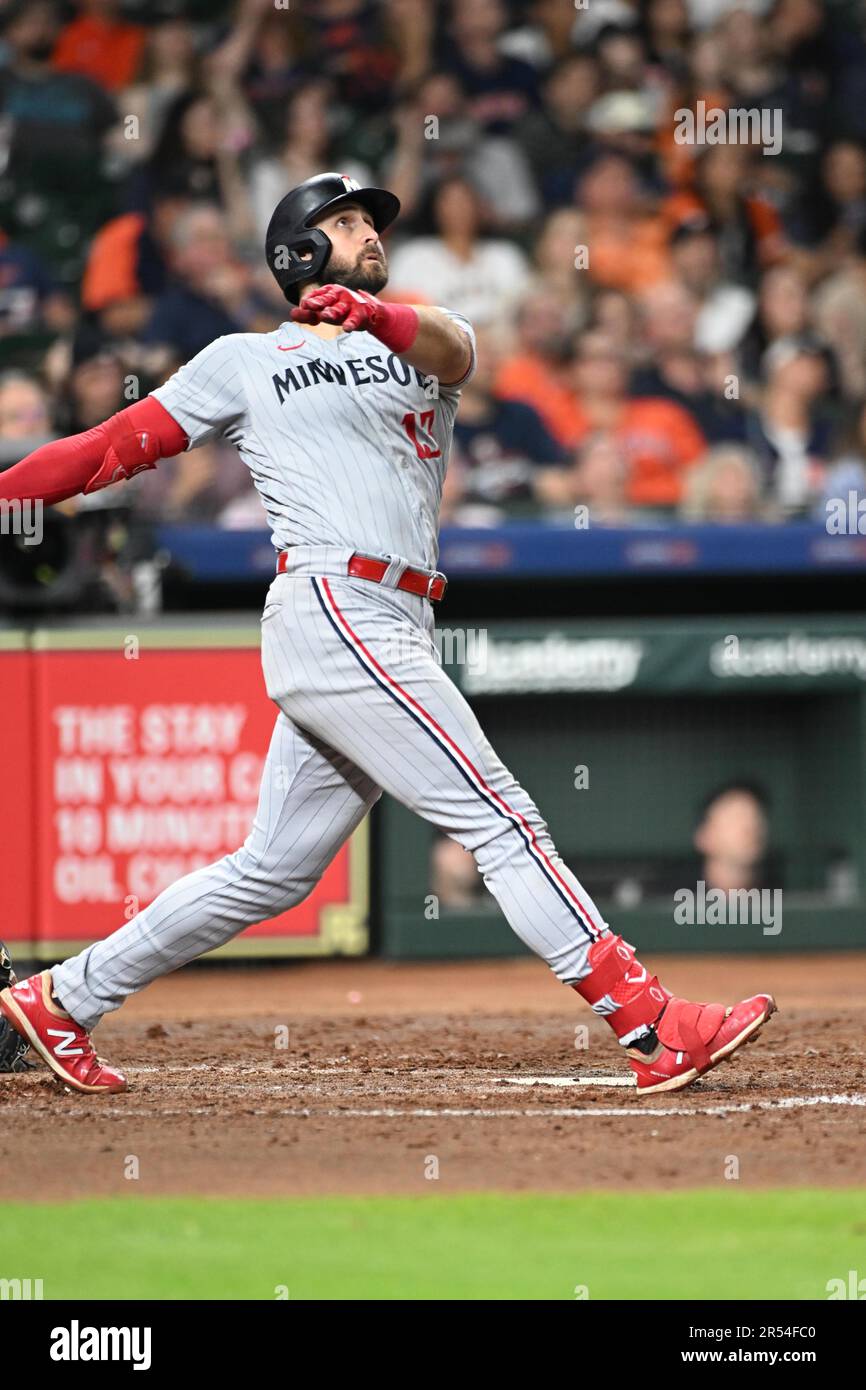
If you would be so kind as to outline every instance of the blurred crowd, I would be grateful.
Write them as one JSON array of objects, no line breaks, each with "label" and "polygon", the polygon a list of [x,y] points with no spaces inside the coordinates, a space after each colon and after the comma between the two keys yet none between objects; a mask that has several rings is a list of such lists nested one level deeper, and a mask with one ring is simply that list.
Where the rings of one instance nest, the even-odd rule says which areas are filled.
[{"label": "blurred crowd", "polygon": [[[274,329],[287,310],[263,260],[264,227],[286,189],[328,167],[394,189],[404,212],[387,239],[391,296],[465,311],[479,330],[478,370],[462,399],[442,519],[487,526],[507,517],[584,515],[604,525],[670,518],[725,522],[823,516],[826,498],[863,491],[866,454],[866,6],[852,0],[218,0],[0,0],[0,467],[52,436],[86,429],[149,390],[219,334]],[[210,444],[130,485],[131,503],[161,516],[238,527],[263,525],[263,512],[233,447]],[[679,112],[711,109],[771,113],[779,139],[770,143],[679,143]]]}]

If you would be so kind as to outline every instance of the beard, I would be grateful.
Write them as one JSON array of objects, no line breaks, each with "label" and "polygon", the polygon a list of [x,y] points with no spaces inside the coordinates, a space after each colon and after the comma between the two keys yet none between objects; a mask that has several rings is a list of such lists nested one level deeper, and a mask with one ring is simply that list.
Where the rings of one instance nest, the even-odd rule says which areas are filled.
[{"label": "beard", "polygon": [[372,259],[365,252],[352,264],[340,260],[332,253],[324,272],[328,282],[353,290],[362,290],[371,294],[377,294],[386,286],[388,278],[387,263],[384,258]]}]

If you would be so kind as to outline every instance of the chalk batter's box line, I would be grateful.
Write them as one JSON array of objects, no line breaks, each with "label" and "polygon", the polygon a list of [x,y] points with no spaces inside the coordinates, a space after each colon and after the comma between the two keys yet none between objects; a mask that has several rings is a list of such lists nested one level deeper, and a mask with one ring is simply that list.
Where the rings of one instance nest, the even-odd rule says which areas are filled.
[{"label": "chalk batter's box line", "polygon": [[[446,1077],[453,1087],[468,1090],[487,1084],[494,1086],[509,1085],[528,1087],[543,1086],[566,1088],[582,1086],[634,1090],[636,1082],[632,1076],[608,1075],[573,1077],[565,1076],[509,1077],[481,1075],[477,1077],[467,1076],[464,1070],[457,1074],[447,1068],[434,1068],[413,1072],[413,1078],[417,1083]],[[169,1063],[159,1066],[126,1067],[126,1074],[131,1078],[162,1074],[181,1075],[192,1073],[209,1073],[228,1076],[271,1076],[276,1071],[289,1073],[293,1082],[299,1079],[289,1067],[276,1069],[264,1064],[240,1064],[236,1065],[201,1063]],[[370,1068],[336,1062],[327,1066],[301,1068],[301,1079],[308,1077],[333,1077],[357,1075],[372,1076]],[[866,1104],[866,1100],[855,1095],[849,1102],[853,1105]],[[819,1086],[810,1088],[817,1092]],[[804,1099],[801,1103],[813,1103]],[[790,1103],[782,1100],[779,1104]]]},{"label": "chalk batter's box line", "polygon": [[[489,1077],[485,1075],[483,1079],[495,1085],[505,1084],[526,1086],[545,1085],[560,1087],[583,1086],[601,1086],[632,1088],[637,1084],[632,1076],[606,1074],[578,1077],[552,1075],[533,1077]],[[169,1063],[161,1066],[137,1066],[125,1069],[128,1075],[181,1074],[192,1072],[214,1072],[227,1075],[246,1074],[261,1074],[272,1069],[259,1064],[249,1064]],[[305,1075],[336,1076],[346,1074],[370,1074],[370,1068],[343,1064],[338,1061],[326,1066],[302,1068]],[[442,1067],[413,1072],[416,1077],[451,1077],[456,1083],[462,1079],[449,1068]]]}]

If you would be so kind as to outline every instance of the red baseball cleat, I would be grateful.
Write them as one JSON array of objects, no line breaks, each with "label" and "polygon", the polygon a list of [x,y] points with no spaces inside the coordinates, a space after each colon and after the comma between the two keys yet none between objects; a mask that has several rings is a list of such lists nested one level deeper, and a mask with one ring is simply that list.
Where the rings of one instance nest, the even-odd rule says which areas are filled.
[{"label": "red baseball cleat", "polygon": [[79,1091],[87,1093],[121,1092],[127,1090],[127,1081],[122,1073],[104,1063],[96,1054],[89,1036],[51,997],[51,972],[45,971],[0,992],[0,1010],[14,1029],[26,1039],[64,1083]]},{"label": "red baseball cleat", "polygon": [[697,1004],[673,997],[669,1000],[654,1028],[658,1041],[656,1049],[648,1055],[633,1046],[626,1049],[636,1080],[639,1095],[682,1089],[756,1037],[760,1029],[777,1009],[772,995],[758,994],[731,1007],[715,1004]]}]

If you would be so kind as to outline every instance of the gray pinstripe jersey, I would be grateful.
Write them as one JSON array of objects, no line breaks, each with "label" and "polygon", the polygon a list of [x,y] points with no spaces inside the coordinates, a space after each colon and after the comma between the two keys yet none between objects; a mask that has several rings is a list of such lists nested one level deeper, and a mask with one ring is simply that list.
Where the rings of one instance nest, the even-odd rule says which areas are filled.
[{"label": "gray pinstripe jersey", "polygon": [[[220,435],[236,445],[262,498],[276,547],[322,545],[398,557],[423,568],[435,568],[438,552],[438,516],[459,397],[459,386],[444,387],[424,376],[365,331],[324,339],[289,320],[272,334],[237,333],[217,339],[152,393],[187,433],[192,448]],[[474,348],[474,332],[464,316],[444,310],[469,336]]]}]

